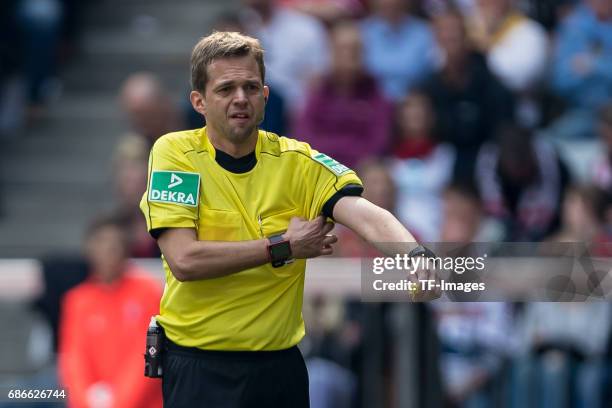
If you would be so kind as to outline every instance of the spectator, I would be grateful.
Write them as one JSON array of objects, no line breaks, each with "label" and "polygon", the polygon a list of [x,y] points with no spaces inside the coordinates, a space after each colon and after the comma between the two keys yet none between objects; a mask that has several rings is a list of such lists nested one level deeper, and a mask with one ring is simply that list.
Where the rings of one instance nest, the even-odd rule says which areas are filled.
[{"label": "spectator", "polygon": [[397,212],[400,220],[421,239],[427,242],[436,241],[439,237],[440,224],[441,198],[442,189],[446,186],[452,175],[455,157],[455,151],[453,147],[444,143],[439,143],[434,133],[434,124],[436,120],[431,101],[427,95],[418,91],[413,91],[399,106],[397,112],[397,135],[393,150],[393,159],[390,164],[390,171],[398,188]]},{"label": "spectator", "polygon": [[543,238],[559,227],[560,204],[563,200],[565,189],[569,181],[568,171],[551,145],[539,138],[533,138],[529,131],[512,125],[505,125],[498,133],[498,145],[490,144],[483,146],[477,160],[477,176],[480,192],[487,212],[505,224],[506,228],[506,239],[514,241],[537,241]]},{"label": "spectator", "polygon": [[313,148],[326,152],[340,162],[350,167],[370,156],[382,155],[388,149],[391,133],[392,108],[382,95],[375,81],[366,71],[362,61],[362,43],[359,30],[353,23],[347,22],[335,26],[331,31],[332,57],[331,70],[312,91],[307,99],[305,107],[296,124],[296,135],[311,144]]},{"label": "spectator", "polygon": [[553,71],[553,85],[558,94],[566,99],[572,109],[593,110],[600,108],[612,98],[612,31],[612,3],[607,0],[584,0],[563,22],[559,28],[554,58]]},{"label": "spectator", "polygon": [[[446,400],[453,406],[494,406],[491,390],[495,378],[501,371],[506,357],[512,345],[510,341],[513,323],[510,305],[502,302],[433,302],[432,306],[436,318],[440,343],[440,369]],[[473,242],[493,241],[499,239],[499,231],[492,220],[486,218],[476,187],[465,183],[453,183],[445,191],[443,198],[443,220],[440,237],[442,242],[467,244]],[[471,251],[476,247],[466,247],[465,251]],[[474,256],[474,253],[466,253],[461,256]],[[478,276],[474,276],[467,279],[473,282]]]},{"label": "spectator", "polygon": [[450,11],[436,17],[434,24],[436,37],[441,53],[442,64],[438,71],[433,75],[424,88],[432,100],[438,125],[437,132],[441,140],[449,143],[457,148],[457,158],[453,172],[456,179],[472,180],[475,160],[479,147],[490,137],[498,123],[513,117],[513,100],[511,95],[491,74],[483,57],[479,54],[472,52],[469,48],[462,16],[456,12]]},{"label": "spectator", "polygon": [[279,0],[278,3],[284,6],[290,7],[307,14],[314,16],[329,26],[331,26],[344,19],[357,17],[363,15],[365,11],[365,1],[361,0]]},{"label": "spectator", "polygon": [[146,141],[142,138],[132,134],[125,136],[118,146],[113,159],[113,182],[117,201],[116,206],[117,213],[121,215],[129,240],[129,257],[142,258],[156,257],[160,255],[156,241],[147,233],[145,221],[140,213],[139,206],[140,199],[146,189],[149,149]]},{"label": "spectator", "polygon": [[412,89],[422,83],[431,72],[433,68],[433,53],[434,43],[432,35],[427,23],[409,14],[407,8],[407,2],[403,0],[374,0],[373,5],[374,14],[364,20],[361,27],[363,36],[366,66],[379,81],[386,96],[395,101],[400,100]]},{"label": "spectator", "polygon": [[[513,0],[477,0],[477,6],[474,16],[468,20],[471,34],[475,43],[482,52],[486,53],[489,68],[500,80],[506,87],[517,93],[523,93],[529,91],[542,77],[546,68],[548,52],[548,40],[546,32],[541,25],[525,16],[513,6]],[[528,48],[524,44],[529,44]]]},{"label": "spectator", "polygon": [[585,244],[591,255],[597,257],[612,257],[612,199],[611,192],[603,190],[591,185],[571,185],[567,190],[564,201],[560,228],[555,234],[548,238],[548,241],[557,242],[580,243]]},{"label": "spectator", "polygon": [[500,241],[503,237],[503,232],[501,226],[493,219],[487,216],[476,186],[468,183],[453,182],[445,188],[443,195],[443,217],[440,238],[442,242],[460,243],[475,242],[491,242]]},{"label": "spectator", "polygon": [[603,147],[601,156],[594,161],[592,168],[592,180],[596,186],[605,190],[612,191],[612,102],[610,102],[600,110],[597,127],[600,140]]},{"label": "spectator", "polygon": [[164,88],[160,81],[154,74],[146,72],[139,72],[130,75],[123,84],[120,93],[122,107],[126,114],[133,132],[145,138],[149,147],[153,145],[156,139],[167,133],[178,130],[182,127],[179,113],[170,96]]},{"label": "spectator", "polygon": [[248,7],[243,16],[244,25],[247,29],[247,33],[254,36],[260,40],[266,52],[265,57],[266,73],[272,88],[275,87],[286,103],[290,116],[301,108],[310,81],[320,75],[328,66],[329,54],[327,38],[324,26],[314,17],[283,7],[276,6],[274,0],[243,0],[244,5]]},{"label": "spectator", "polygon": [[16,13],[17,4],[17,0],[0,2],[0,123],[0,143],[4,139],[14,136],[23,125],[25,118],[26,103],[25,86],[22,79],[20,71],[21,65],[19,48],[15,46],[15,39],[18,35],[17,21],[14,17]]},{"label": "spectator", "polygon": [[147,232],[139,208],[140,199],[146,188],[147,178],[147,167],[149,151],[154,142],[161,136],[167,133],[178,130],[183,126],[178,108],[159,80],[154,74],[146,72],[139,72],[130,75],[125,81],[120,92],[120,101],[132,129],[132,133],[126,134],[116,146],[113,161],[113,185],[117,201],[116,210],[125,224],[128,235],[129,248],[128,255],[132,257],[155,257],[159,255],[159,250],[157,244]]},{"label": "spectator", "polygon": [[39,111],[42,106],[55,91],[58,85],[57,73],[58,59],[58,48],[60,40],[62,25],[62,21],[64,14],[63,2],[58,0],[23,0],[17,2],[16,13],[17,25],[23,53],[23,70],[27,81],[29,104],[34,111]]},{"label": "spectator", "polygon": [[562,206],[561,226],[558,232],[548,239],[551,241],[558,242],[591,242],[600,232],[601,225],[597,210],[599,202],[601,198],[598,190],[593,187],[587,186],[569,186]]},{"label": "spectator", "polygon": [[549,48],[547,32],[539,23],[527,17],[515,7],[515,0],[477,0],[475,12],[468,19],[470,32],[473,39],[478,48],[486,55],[489,69],[501,82],[517,96],[516,110],[514,119],[521,125],[532,128],[537,127],[542,121],[543,113],[539,103],[542,89],[539,85],[547,67]]},{"label": "spectator", "polygon": [[344,320],[344,306],[341,299],[316,296],[306,301],[304,307],[304,318],[309,330],[301,348],[304,353],[309,374],[309,383],[310,403],[312,408],[352,408],[356,392],[356,376],[348,369],[350,361],[350,353],[355,344],[345,343],[342,331],[349,323]]},{"label": "spectator", "polygon": [[129,208],[138,207],[142,195],[146,189],[147,175],[147,167],[149,151],[149,147],[145,140],[137,135],[133,134],[126,134],[116,148],[112,162],[114,174],[113,179],[117,199],[119,208]]},{"label": "spectator", "polygon": [[536,302],[527,304],[518,332],[522,342],[522,356],[516,361],[515,380],[515,388],[511,391],[515,401],[514,406],[520,407],[528,405],[526,398],[529,394],[528,389],[536,386],[537,396],[536,405],[559,406],[570,406],[599,407],[599,382],[601,378],[601,361],[609,337],[612,314],[608,302]]},{"label": "spectator", "polygon": [[156,243],[146,232],[142,218],[139,214],[139,202],[146,187],[148,154],[153,143],[161,136],[182,127],[179,112],[172,99],[159,80],[154,74],[146,72],[139,72],[130,75],[125,81],[120,92],[120,102],[125,112],[133,132],[126,135],[119,141],[115,150],[113,161],[113,180],[117,201],[116,210],[124,222],[128,235],[129,246],[128,255],[132,257],[155,257],[160,253]]},{"label": "spectator", "polygon": [[440,355],[440,369],[445,396],[450,406],[465,407],[482,407],[495,406],[492,389],[494,380],[501,372],[511,346],[513,323],[510,305],[502,302],[445,302],[436,302],[432,305],[436,319],[441,350]]},{"label": "spectator", "polygon": [[552,88],[567,104],[567,111],[547,129],[551,136],[558,138],[591,138],[595,132],[594,125],[594,113],[612,99],[612,74],[610,68],[612,61],[612,7],[608,0],[584,0],[563,20],[558,32],[552,68]]},{"label": "spectator", "polygon": [[143,377],[144,362],[143,355],[147,326],[151,316],[158,313],[161,294],[161,285],[143,274],[134,266],[127,262],[127,247],[126,236],[119,221],[112,218],[103,218],[93,223],[87,234],[85,244],[86,254],[90,264],[90,276],[88,280],[76,286],[66,294],[62,305],[60,325],[59,366],[62,383],[69,391],[68,407],[113,407],[117,408],[162,407],[161,386],[157,381]]}]

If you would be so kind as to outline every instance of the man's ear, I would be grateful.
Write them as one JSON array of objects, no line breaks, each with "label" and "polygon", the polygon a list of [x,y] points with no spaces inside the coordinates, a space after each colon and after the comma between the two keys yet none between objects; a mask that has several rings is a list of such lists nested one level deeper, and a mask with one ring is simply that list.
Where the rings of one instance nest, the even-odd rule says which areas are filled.
[{"label": "man's ear", "polygon": [[206,116],[206,104],[205,99],[202,93],[198,92],[200,91],[191,91],[190,95],[190,99],[192,106],[194,110],[202,115]]},{"label": "man's ear", "polygon": [[264,101],[267,103],[269,96],[269,87],[264,85],[263,90]]}]

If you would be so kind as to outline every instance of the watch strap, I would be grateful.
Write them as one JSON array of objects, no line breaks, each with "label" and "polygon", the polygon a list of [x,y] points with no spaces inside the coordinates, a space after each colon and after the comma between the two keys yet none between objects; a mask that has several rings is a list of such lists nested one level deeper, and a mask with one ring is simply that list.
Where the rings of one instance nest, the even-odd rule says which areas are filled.
[{"label": "watch strap", "polygon": [[[285,265],[292,262],[293,260],[291,256],[291,250],[289,241],[284,238],[281,233],[273,236],[268,237],[268,253],[270,261],[273,267],[277,268]],[[277,247],[282,246],[286,246],[285,250],[287,255],[282,257],[278,255],[274,249]]]}]

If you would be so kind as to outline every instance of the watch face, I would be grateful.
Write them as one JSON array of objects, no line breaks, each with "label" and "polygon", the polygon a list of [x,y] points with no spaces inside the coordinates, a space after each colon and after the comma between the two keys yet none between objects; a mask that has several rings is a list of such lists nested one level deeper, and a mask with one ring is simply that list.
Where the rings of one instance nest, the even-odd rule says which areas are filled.
[{"label": "watch face", "polygon": [[270,253],[272,258],[276,260],[276,259],[280,259],[285,260],[289,258],[290,258],[291,254],[289,242],[283,242],[278,244],[272,245],[270,247]]}]

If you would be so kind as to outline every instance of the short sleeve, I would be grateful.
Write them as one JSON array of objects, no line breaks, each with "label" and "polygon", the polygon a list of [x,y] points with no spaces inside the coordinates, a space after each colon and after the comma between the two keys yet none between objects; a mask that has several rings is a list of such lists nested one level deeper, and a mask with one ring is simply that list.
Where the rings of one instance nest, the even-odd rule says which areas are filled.
[{"label": "short sleeve", "polygon": [[357,189],[362,188],[362,182],[353,170],[338,162],[325,154],[314,150],[310,150],[310,158],[312,159],[307,162],[306,177],[312,188],[312,203],[309,210],[309,217],[313,218],[323,213],[323,209],[326,203],[335,195],[349,185],[353,189]]},{"label": "short sleeve", "polygon": [[148,230],[155,238],[155,230],[167,228],[197,228],[199,196],[200,192],[200,175],[180,147],[162,137],[155,144],[151,150],[149,158],[147,188],[140,202],[140,207],[145,217]]}]

